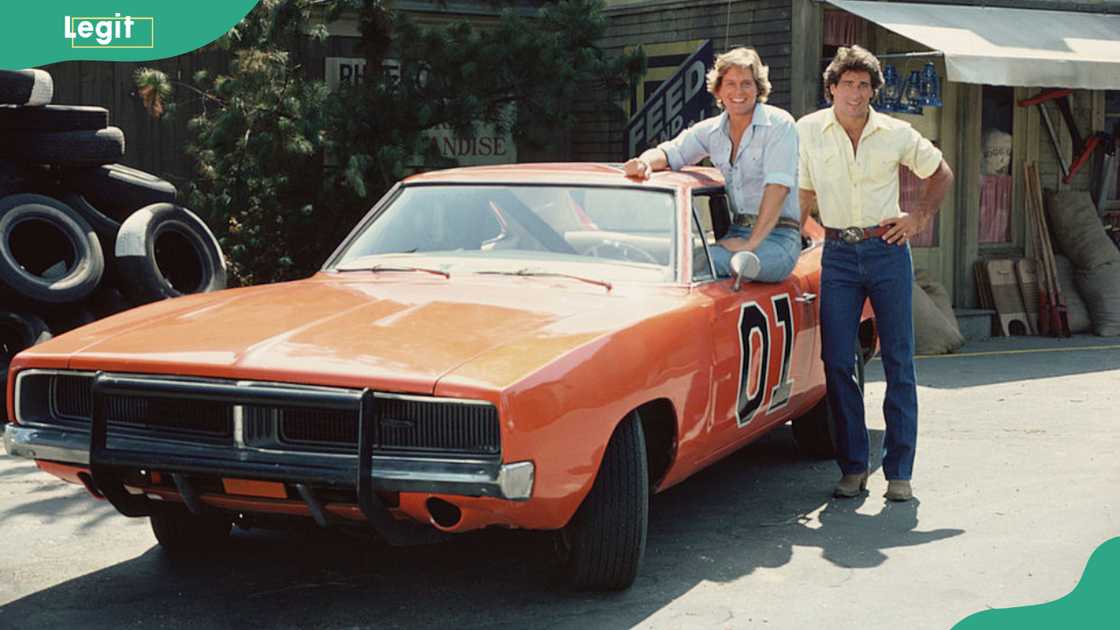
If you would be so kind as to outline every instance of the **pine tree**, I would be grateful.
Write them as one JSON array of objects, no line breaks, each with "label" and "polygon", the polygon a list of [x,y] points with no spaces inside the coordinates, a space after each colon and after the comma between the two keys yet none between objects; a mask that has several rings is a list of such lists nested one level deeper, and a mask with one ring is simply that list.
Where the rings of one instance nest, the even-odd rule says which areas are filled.
[{"label": "pine tree", "polygon": [[[466,22],[422,26],[381,0],[336,0],[323,15],[321,0],[264,0],[218,43],[232,54],[230,73],[215,77],[197,76],[191,89],[204,93],[205,110],[191,120],[189,153],[196,160],[197,176],[190,187],[187,202],[210,222],[226,252],[235,282],[250,284],[303,277],[315,271],[352,226],[396,181],[411,172],[454,165],[431,142],[430,130],[443,125],[469,137],[479,124],[491,124],[523,145],[547,145],[571,130],[576,96],[597,93],[609,107],[643,63],[640,56],[611,57],[595,44],[605,31],[602,0],[574,0],[549,4],[529,19],[508,8],[500,11],[497,21],[482,27]],[[309,38],[324,38],[323,18],[333,19],[346,10],[358,16],[367,68],[364,82],[329,92],[324,83],[305,78],[302,55]],[[166,96],[166,79],[146,68],[137,74],[138,91],[153,114]]]}]

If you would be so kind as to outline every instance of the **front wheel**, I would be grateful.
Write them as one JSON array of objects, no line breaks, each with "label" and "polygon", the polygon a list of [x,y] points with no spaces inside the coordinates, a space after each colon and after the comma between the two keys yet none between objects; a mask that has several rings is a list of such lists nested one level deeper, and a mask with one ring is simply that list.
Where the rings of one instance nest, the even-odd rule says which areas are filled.
[{"label": "front wheel", "polygon": [[232,524],[231,520],[219,514],[193,514],[184,507],[178,505],[160,506],[150,515],[151,528],[160,545],[172,552],[193,551],[201,551],[219,544],[227,539],[230,533]]},{"label": "front wheel", "polygon": [[643,554],[647,535],[649,487],[644,435],[637,412],[631,412],[617,427],[608,444],[597,476],[590,492],[570,522],[557,536],[557,549],[562,571],[571,587],[578,590],[612,591],[627,589],[635,580]]}]

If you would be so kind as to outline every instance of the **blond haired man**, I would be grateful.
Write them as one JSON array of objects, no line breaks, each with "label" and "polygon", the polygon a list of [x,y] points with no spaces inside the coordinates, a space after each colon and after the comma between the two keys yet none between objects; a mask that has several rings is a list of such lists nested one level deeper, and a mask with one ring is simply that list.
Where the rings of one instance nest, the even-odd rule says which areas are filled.
[{"label": "blond haired man", "polygon": [[776,283],[791,273],[800,253],[800,213],[796,199],[790,192],[797,187],[798,140],[793,117],[785,111],[766,104],[771,87],[767,68],[753,49],[736,48],[719,56],[707,77],[707,87],[724,113],[695,124],[672,139],[624,163],[624,172],[629,177],[645,179],[654,171],[670,168],[675,170],[708,158],[722,172],[733,212],[733,220],[727,234],[710,251],[717,275],[730,276],[730,258],[738,251],[750,252],[744,278]]},{"label": "blond haired man", "polygon": [[[837,461],[843,475],[833,491],[837,497],[858,497],[866,487],[869,465],[869,440],[866,428],[862,392],[854,376],[859,321],[864,302],[869,299],[875,314],[887,387],[883,408],[887,428],[883,446],[882,468],[888,481],[887,499],[906,502],[912,498],[911,479],[917,439],[917,401],[914,362],[914,336],[911,307],[912,263],[908,241],[927,226],[954,177],[940,151],[908,124],[876,112],[868,105],[883,82],[879,60],[861,47],[840,48],[823,75],[825,93],[832,106],[801,118],[797,124],[800,140],[799,200],[804,216],[816,208],[827,231],[821,271],[820,323],[828,402],[835,428]],[[905,165],[925,181],[918,210],[908,215],[899,208],[899,165]]]}]

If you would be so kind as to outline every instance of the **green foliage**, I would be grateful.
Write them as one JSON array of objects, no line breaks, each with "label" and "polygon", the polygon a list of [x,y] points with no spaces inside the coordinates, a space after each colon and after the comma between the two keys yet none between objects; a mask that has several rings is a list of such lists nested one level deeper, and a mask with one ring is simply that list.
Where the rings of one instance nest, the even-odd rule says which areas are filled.
[{"label": "green foliage", "polygon": [[139,94],[147,110],[153,118],[160,118],[167,109],[166,99],[170,97],[172,90],[171,83],[163,72],[148,68],[140,68],[135,71],[133,78]]},{"label": "green foliage", "polygon": [[[192,140],[187,149],[196,161],[198,175],[189,189],[188,203],[210,222],[225,250],[235,283],[249,284],[301,277],[314,271],[373,202],[409,172],[453,166],[427,134],[440,125],[470,135],[480,123],[511,131],[518,144],[548,146],[573,126],[576,96],[597,93],[607,106],[641,65],[641,59],[610,57],[595,45],[605,29],[601,0],[573,0],[551,4],[529,19],[508,8],[481,27],[464,22],[422,26],[381,0],[335,0],[324,14],[322,0],[264,0],[215,44],[232,54],[230,73],[213,77],[198,72],[190,89],[204,94],[204,111],[189,122]],[[360,53],[368,61],[365,82],[330,93],[323,82],[308,80],[302,63],[311,43],[325,38],[324,19],[333,19],[346,10],[357,17],[362,36]],[[146,68],[137,74],[138,89],[143,71],[146,86],[162,85]]]}]

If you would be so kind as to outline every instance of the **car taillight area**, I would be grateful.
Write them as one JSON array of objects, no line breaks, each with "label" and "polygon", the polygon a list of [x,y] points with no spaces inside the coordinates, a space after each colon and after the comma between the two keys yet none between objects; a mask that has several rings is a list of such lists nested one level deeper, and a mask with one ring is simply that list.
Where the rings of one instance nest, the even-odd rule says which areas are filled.
[{"label": "car taillight area", "polygon": [[[134,437],[240,448],[357,455],[360,417],[358,410],[310,404],[253,404],[239,400],[241,393],[268,392],[273,400],[284,398],[281,389],[298,395],[332,393],[357,396],[363,392],[333,388],[243,381],[222,381],[159,376],[159,382],[174,385],[174,396],[158,388],[106,394],[103,398],[109,436]],[[488,402],[374,392],[370,435],[374,456],[447,457],[500,460],[501,442],[497,409]],[[30,426],[45,426],[88,430],[93,413],[93,373],[28,369],[17,376],[15,403],[18,422]]]}]

